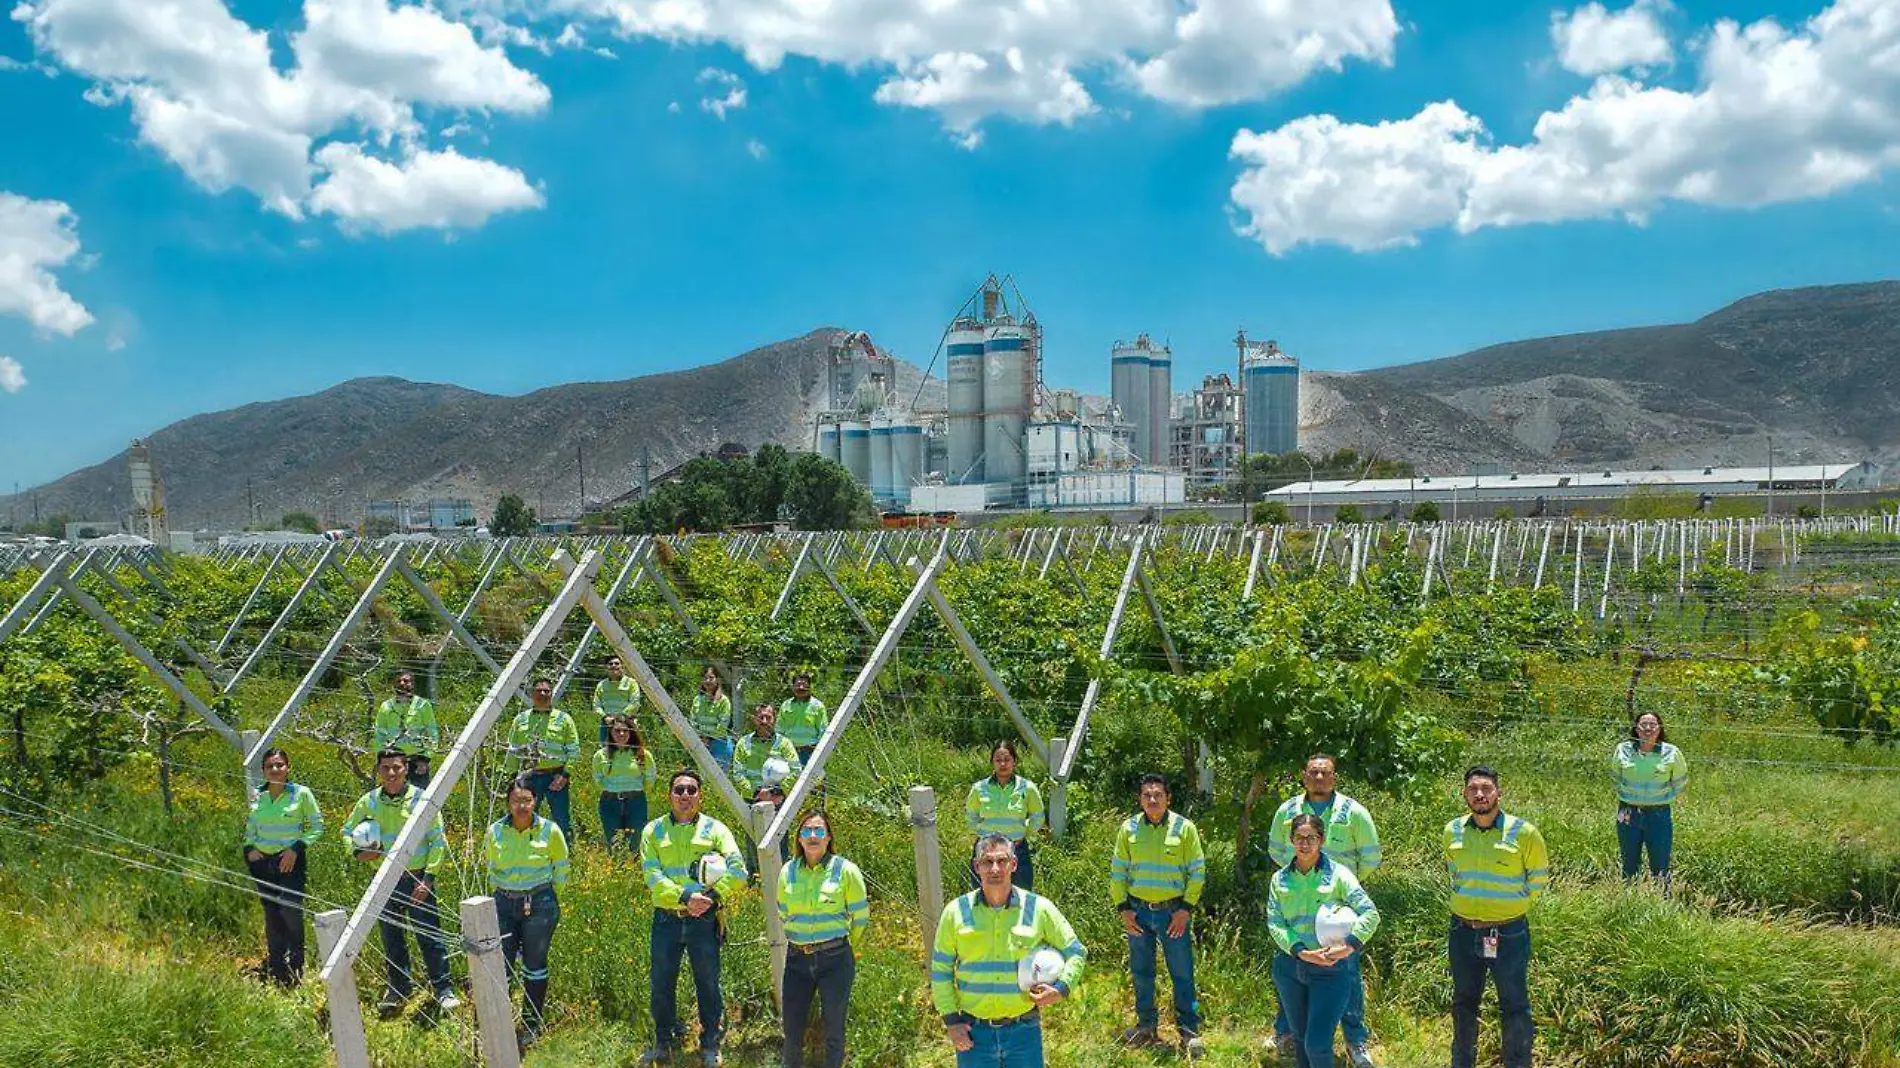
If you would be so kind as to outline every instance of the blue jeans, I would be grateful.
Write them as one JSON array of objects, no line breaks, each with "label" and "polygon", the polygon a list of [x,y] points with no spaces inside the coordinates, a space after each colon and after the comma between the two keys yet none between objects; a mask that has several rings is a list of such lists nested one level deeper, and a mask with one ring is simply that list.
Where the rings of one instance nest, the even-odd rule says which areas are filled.
[{"label": "blue jeans", "polygon": [[657,910],[653,914],[650,944],[650,1011],[654,1021],[656,1046],[678,1047],[681,1036],[677,1005],[677,987],[682,954],[689,957],[701,1028],[700,1049],[717,1049],[722,1032],[724,1004],[720,983],[720,937],[714,912],[710,911],[698,918],[680,917]]},{"label": "blue jeans", "polygon": [[784,1033],[782,1047],[783,1068],[804,1068],[804,1041],[814,997],[820,1003],[826,1068],[842,1068],[845,1062],[847,1013],[856,970],[854,951],[847,944],[825,949],[813,954],[788,952],[781,994]]},{"label": "blue jeans", "polygon": [[1323,967],[1311,964],[1284,953],[1276,952],[1270,967],[1281,1005],[1285,1008],[1294,1038],[1298,1068],[1335,1068],[1334,1038],[1350,999],[1354,975],[1341,966]]},{"label": "blue jeans", "polygon": [[[1453,918],[1448,939],[1450,968],[1453,982],[1452,1014],[1453,1020],[1452,1068],[1475,1068],[1480,1006],[1487,974],[1496,985],[1501,1019],[1504,1068],[1532,1068],[1534,1026],[1530,1010],[1528,976],[1532,948],[1528,921],[1521,919],[1500,927],[1483,930],[1473,929]],[[1499,936],[1496,959],[1482,957],[1483,935],[1490,933]]]},{"label": "blue jeans", "polygon": [[631,852],[638,855],[640,847],[640,835],[647,821],[647,800],[644,792],[635,792],[630,796],[616,799],[603,796],[598,800],[598,810],[602,826],[602,836],[606,848],[610,853],[615,846],[617,836],[624,834]]},{"label": "blue jeans", "polygon": [[[411,960],[404,928],[414,928],[431,989],[439,994],[452,989],[446,939],[441,930],[433,876],[410,870],[402,875],[383,909],[379,932],[386,961],[386,1000],[405,1001],[413,992],[413,979],[410,973]],[[431,887],[428,895],[418,904],[412,895],[419,880]]]},{"label": "blue jeans", "polygon": [[[1034,867],[1027,839],[1014,841],[1014,848],[1017,865],[1011,881],[1013,886],[1026,891],[1033,891]],[[967,870],[972,887],[981,887],[973,854]]]},{"label": "blue jeans", "polygon": [[1201,1023],[1194,974],[1192,926],[1176,939],[1166,935],[1173,911],[1144,908],[1138,902],[1132,913],[1143,934],[1127,936],[1138,1026],[1153,1030],[1158,1024],[1156,952],[1158,944],[1166,963],[1172,987],[1176,1028],[1183,1033],[1199,1033]]},{"label": "blue jeans", "polygon": [[715,761],[722,769],[730,773],[732,765],[735,744],[732,738],[728,737],[720,738],[702,736],[702,741],[707,747]]},{"label": "blue jeans", "polygon": [[540,1030],[542,1023],[549,977],[549,956],[551,941],[559,921],[560,909],[554,890],[551,886],[534,891],[530,897],[495,894],[504,957],[512,974],[518,974],[527,996],[522,1019],[531,1030]]},{"label": "blue jeans", "polygon": [[552,781],[557,771],[534,771],[529,778],[538,806],[541,801],[546,800],[549,817],[562,831],[564,836],[572,843],[570,798],[572,778],[560,789],[552,789]]},{"label": "blue jeans", "polygon": [[971,1024],[970,1034],[975,1044],[971,1050],[956,1053],[957,1068],[1044,1068],[1043,1037],[1039,1017],[1000,1026],[991,1026],[980,1021]]},{"label": "blue jeans", "polygon": [[1626,880],[1634,879],[1640,870],[1643,852],[1647,847],[1650,873],[1659,878],[1665,878],[1670,872],[1673,844],[1673,820],[1671,807],[1639,808],[1619,804],[1616,828],[1620,849],[1623,875]]},{"label": "blue jeans", "polygon": [[[1369,1031],[1365,1022],[1365,996],[1360,954],[1356,954],[1334,967],[1352,972],[1353,981],[1348,1004],[1341,1021],[1341,1029],[1349,1047],[1365,1046],[1369,1040]],[[1293,1034],[1287,1019],[1285,1007],[1282,1003],[1276,1013],[1274,1024],[1274,1032],[1276,1036]]]}]

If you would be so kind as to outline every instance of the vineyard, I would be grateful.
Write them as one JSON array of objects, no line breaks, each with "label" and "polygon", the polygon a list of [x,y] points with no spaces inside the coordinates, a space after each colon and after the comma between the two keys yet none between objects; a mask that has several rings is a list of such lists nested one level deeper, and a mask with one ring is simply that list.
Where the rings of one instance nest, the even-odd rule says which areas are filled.
[{"label": "vineyard", "polygon": [[[549,676],[593,753],[592,687],[606,657],[619,653],[646,694],[640,722],[663,770],[707,760],[682,743],[677,709],[709,665],[729,681],[736,708],[787,697],[792,671],[810,669],[835,721],[818,757],[841,851],[866,872],[874,913],[848,1021],[853,1064],[944,1068],[954,1061],[927,996],[925,915],[963,887],[963,799],[995,739],[1013,738],[1050,800],[1054,834],[1036,844],[1037,889],[1063,907],[1090,953],[1077,994],[1046,1013],[1052,1066],[1172,1064],[1174,1054],[1114,1046],[1133,1015],[1123,936],[1106,891],[1113,832],[1143,771],[1164,771],[1207,842],[1209,883],[1196,946],[1210,1066],[1266,1065],[1273,1013],[1257,827],[1316,750],[1338,755],[1342,789],[1371,808],[1388,859],[1365,883],[1385,921],[1367,949],[1368,1010],[1381,1065],[1444,1064],[1450,1031],[1440,827],[1459,812],[1459,769],[1480,759],[1500,769],[1505,808],[1540,825],[1550,846],[1555,885],[1532,914],[1539,1064],[1583,1066],[1900,1066],[1900,624],[1900,525],[1892,515],[1813,520],[1519,521],[1294,527],[1149,526],[486,541],[233,550],[202,557],[107,551],[1,555],[0,560],[0,1065],[333,1064],[426,1065],[478,1065],[488,1059],[472,1010],[381,1021],[368,1011],[384,967],[370,922],[395,873],[350,858],[335,825],[372,782],[371,716],[401,670],[442,710],[445,744],[430,793],[447,821],[450,859],[439,884],[458,977],[468,970],[455,904],[484,892],[478,836],[502,811],[506,727],[531,677]],[[551,1031],[525,1055],[527,1065],[630,1065],[647,1042],[647,901],[636,858],[603,850],[591,781],[574,781],[575,860],[552,953]],[[332,826],[310,855],[309,912],[330,915],[301,987],[283,993],[258,981],[260,914],[237,844],[260,752],[281,745]],[[1694,771],[1678,811],[1674,892],[1621,882],[1608,757],[1637,711],[1657,711]],[[772,962],[783,942],[755,888],[736,907],[724,965],[730,1065],[777,1064]],[[773,864],[788,815],[759,820],[725,787],[708,806]],[[919,786],[934,796],[942,885],[919,885]]]}]

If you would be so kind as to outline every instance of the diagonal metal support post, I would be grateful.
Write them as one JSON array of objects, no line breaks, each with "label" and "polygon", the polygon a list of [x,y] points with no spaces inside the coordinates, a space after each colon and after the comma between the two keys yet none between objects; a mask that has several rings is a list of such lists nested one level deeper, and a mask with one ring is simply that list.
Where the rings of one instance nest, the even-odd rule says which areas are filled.
[{"label": "diagonal metal support post", "polygon": [[125,630],[109,611],[78,587],[71,576],[62,575],[57,581],[74,604],[91,617],[182,702],[239,752],[244,752],[243,740],[236,731],[192,692],[186,684],[167,668],[135,637]]},{"label": "diagonal metal support post", "polygon": [[[932,577],[928,584],[927,594],[934,609],[959,647],[978,672],[1037,756],[1047,765],[1050,758],[1049,746],[1026,716],[953,607]],[[922,580],[925,570],[921,562],[914,562],[913,569]]]},{"label": "diagonal metal support post", "polygon": [[270,745],[316,688],[318,682],[368,613],[377,596],[402,563],[407,548],[400,546],[393,549],[367,585],[358,599],[280,710],[260,736],[257,747],[259,753]]},{"label": "diagonal metal support post", "polygon": [[[637,569],[640,557],[651,549],[643,539],[634,544],[603,600],[609,612],[622,594],[637,587],[644,573]],[[566,665],[554,683],[554,700],[558,702],[574,679],[579,676],[593,641],[599,633],[598,627],[591,620]]]},{"label": "diagonal metal support post", "polygon": [[214,647],[213,654],[219,656],[224,655],[249,612],[285,558],[288,547],[281,547],[277,551],[220,640]]},{"label": "diagonal metal support post", "polygon": [[306,597],[318,586],[325,570],[332,565],[341,543],[332,543],[306,574],[304,582],[276,618],[244,662],[225,685],[224,692],[231,693],[257,665]]},{"label": "diagonal metal support post", "polygon": [[[1091,713],[1100,695],[1103,681],[1095,677],[1088,685],[1077,717],[1058,765],[1052,772],[1054,780],[1051,793],[1066,797],[1066,787],[1073,774],[1075,761],[1082,749]],[[1146,552],[1148,534],[1144,532],[1136,537],[1098,654],[1103,661],[1112,655],[1114,643],[1121,627],[1130,593],[1134,589]],[[1052,818],[1051,832],[1061,834],[1066,829],[1056,827]],[[1056,811],[1053,802],[1050,810]]]},{"label": "diagonal metal support post", "polygon": [[36,580],[0,620],[0,643],[4,643],[18,626],[26,622],[34,606],[51,590],[57,592],[59,579],[73,555],[72,550],[63,550],[49,562]]}]

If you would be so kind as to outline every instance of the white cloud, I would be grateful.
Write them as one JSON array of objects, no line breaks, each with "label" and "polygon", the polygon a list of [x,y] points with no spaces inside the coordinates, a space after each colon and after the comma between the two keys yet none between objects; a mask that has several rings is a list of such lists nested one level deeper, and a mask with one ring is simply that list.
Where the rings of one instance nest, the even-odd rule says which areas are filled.
[{"label": "white cloud", "polygon": [[23,0],[11,15],[24,25],[42,54],[94,82],[87,98],[103,105],[129,104],[141,139],[173,161],[197,184],[213,192],[242,188],[287,217],[301,217],[317,173],[312,153],[326,137],[368,138],[382,145],[419,138],[418,107],[462,114],[536,113],[548,106],[549,91],[533,74],[514,65],[498,46],[479,42],[473,29],[428,7],[373,0],[303,0],[303,26],[288,36],[289,70],[277,68],[268,34],[235,17],[222,0]]},{"label": "white cloud", "polygon": [[447,230],[480,226],[498,212],[537,209],[545,205],[541,191],[530,185],[521,172],[487,160],[464,157],[451,148],[442,152],[412,151],[397,163],[366,156],[359,146],[336,141],[316,153],[316,163],[329,173],[308,200],[311,211],[335,215],[346,229],[390,233],[419,228]]},{"label": "white cloud", "polygon": [[989,115],[1001,115],[1035,123],[1056,123],[1066,126],[1097,109],[1087,89],[1058,61],[1033,70],[1019,49],[1010,48],[999,57],[968,53],[940,53],[884,83],[875,93],[879,103],[936,110],[966,148],[975,148],[980,141],[979,123]]},{"label": "white cloud", "polygon": [[79,258],[81,247],[76,232],[76,218],[68,205],[58,201],[30,199],[0,190],[0,314],[22,317],[43,333],[71,336],[93,322],[93,314],[62,289],[52,272]]},{"label": "white cloud", "polygon": [[0,390],[9,393],[17,393],[29,383],[22,367],[15,359],[0,355]]},{"label": "white cloud", "polygon": [[677,114],[681,113],[681,107],[679,101],[670,101],[667,107],[667,111],[672,114]]},{"label": "white cloud", "polygon": [[1306,3],[1295,0],[1202,0],[1176,20],[1174,46],[1135,68],[1138,85],[1156,99],[1194,107],[1208,107],[1259,98],[1302,81],[1320,69],[1338,71],[1347,59],[1363,59],[1390,65],[1399,24],[1386,0],[1338,0],[1332,3]]},{"label": "white cloud", "polygon": [[762,142],[756,139],[750,139],[747,143],[746,148],[748,153],[756,160],[763,160],[769,151],[766,145]]},{"label": "white cloud", "polygon": [[744,81],[735,73],[709,67],[700,71],[696,80],[700,85],[708,87],[714,95],[700,99],[700,108],[723,122],[729,112],[742,109],[746,106],[748,93]]},{"label": "white cloud", "polygon": [[1668,66],[1673,59],[1673,48],[1659,16],[1668,9],[1667,0],[1639,0],[1614,14],[1594,0],[1568,13],[1553,12],[1550,31],[1560,65],[1571,72],[1591,77],[1625,70]]},{"label": "white cloud", "polygon": [[1698,80],[1691,91],[1652,85],[1616,74],[1599,77],[1585,94],[1538,118],[1528,143],[1493,146],[1481,122],[1450,101],[1433,104],[1412,118],[1375,125],[1345,124],[1329,116],[1305,117],[1268,132],[1239,131],[1231,151],[1246,165],[1230,191],[1238,230],[1277,255],[1305,243],[1334,243],[1361,250],[1413,242],[1419,232],[1449,225],[1465,233],[1484,227],[1619,216],[1637,222],[1671,201],[1729,207],[1750,207],[1833,194],[1900,165],[1900,0],[1839,0],[1795,30],[1766,19],[1746,26],[1723,20],[1698,45]]}]

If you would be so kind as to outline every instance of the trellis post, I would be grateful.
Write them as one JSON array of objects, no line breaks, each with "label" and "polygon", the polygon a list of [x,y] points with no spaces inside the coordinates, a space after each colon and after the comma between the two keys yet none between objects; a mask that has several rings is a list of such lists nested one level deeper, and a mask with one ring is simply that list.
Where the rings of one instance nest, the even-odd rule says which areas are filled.
[{"label": "trellis post", "polygon": [[467,960],[471,998],[474,1004],[483,1059],[487,1068],[518,1068],[521,1059],[514,1026],[514,1010],[495,900],[492,896],[482,895],[465,899],[460,906],[461,931]]}]

